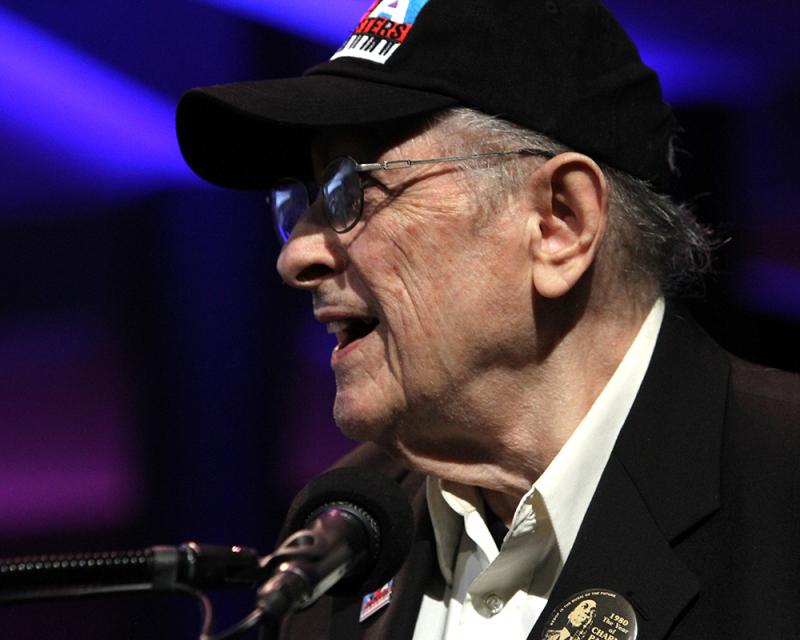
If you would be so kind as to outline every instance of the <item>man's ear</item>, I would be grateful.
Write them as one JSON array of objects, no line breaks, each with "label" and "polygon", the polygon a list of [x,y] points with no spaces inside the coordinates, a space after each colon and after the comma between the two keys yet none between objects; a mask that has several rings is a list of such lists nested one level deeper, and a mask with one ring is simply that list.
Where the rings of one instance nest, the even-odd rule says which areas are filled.
[{"label": "man's ear", "polygon": [[530,242],[530,250],[533,261],[533,286],[541,296],[555,298],[565,295],[591,266],[596,257],[607,227],[608,211],[608,188],[604,175],[596,163],[586,155],[570,152],[561,154],[549,160],[531,174],[528,193],[532,207]]}]

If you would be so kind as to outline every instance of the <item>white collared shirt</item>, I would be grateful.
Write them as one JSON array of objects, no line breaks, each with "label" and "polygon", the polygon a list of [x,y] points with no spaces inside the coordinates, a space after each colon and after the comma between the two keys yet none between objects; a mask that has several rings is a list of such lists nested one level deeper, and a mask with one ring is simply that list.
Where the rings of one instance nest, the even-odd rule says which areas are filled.
[{"label": "white collared shirt", "polygon": [[445,594],[425,592],[412,640],[484,640],[489,637],[506,640],[525,640],[544,609],[550,593],[572,548],[579,528],[623,424],[630,410],[649,364],[664,314],[664,302],[660,298],[654,305],[618,367],[579,425],[544,472],[520,501],[502,545],[499,550],[486,524],[483,499],[476,488],[429,477],[427,484],[428,504],[436,538],[438,563],[446,584]]}]

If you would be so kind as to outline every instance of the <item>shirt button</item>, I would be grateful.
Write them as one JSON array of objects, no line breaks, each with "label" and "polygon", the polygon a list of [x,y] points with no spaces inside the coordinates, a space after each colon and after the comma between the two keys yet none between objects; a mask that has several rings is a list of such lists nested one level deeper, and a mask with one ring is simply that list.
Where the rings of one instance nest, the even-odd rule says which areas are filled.
[{"label": "shirt button", "polygon": [[494,615],[498,613],[502,610],[504,606],[504,602],[500,597],[495,594],[490,594],[483,600],[486,606],[491,614]]}]

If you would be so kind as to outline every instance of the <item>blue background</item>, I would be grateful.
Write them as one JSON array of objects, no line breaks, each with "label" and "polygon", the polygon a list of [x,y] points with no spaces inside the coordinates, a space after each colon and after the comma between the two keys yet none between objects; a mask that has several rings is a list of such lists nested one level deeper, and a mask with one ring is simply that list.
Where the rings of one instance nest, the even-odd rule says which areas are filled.
[{"label": "blue background", "polygon": [[[334,388],[327,364],[332,341],[312,320],[307,297],[281,284],[273,269],[278,249],[259,194],[229,192],[204,185],[183,165],[174,136],[174,104],[188,87],[240,80],[294,75],[328,56],[346,38],[367,7],[357,0],[70,1],[6,0],[0,8],[0,478],[0,555],[133,547],[195,540],[270,549],[289,499],[305,481],[353,445],[341,437],[329,417]],[[675,0],[667,4],[614,0],[608,4],[639,43],[644,59],[659,71],[685,131],[682,189],[702,217],[731,239],[720,251],[706,298],[691,304],[712,334],[734,353],[771,365],[800,370],[797,332],[800,321],[800,204],[798,2],[788,0],[767,3]],[[195,605],[175,595],[0,607],[0,638],[194,638],[201,622]],[[239,616],[252,602],[247,594],[217,594],[223,624]]]}]

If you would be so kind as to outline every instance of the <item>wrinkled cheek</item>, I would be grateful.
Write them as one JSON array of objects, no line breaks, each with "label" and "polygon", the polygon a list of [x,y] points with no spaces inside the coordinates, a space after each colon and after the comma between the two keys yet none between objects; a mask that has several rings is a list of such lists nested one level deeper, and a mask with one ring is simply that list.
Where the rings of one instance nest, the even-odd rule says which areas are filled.
[{"label": "wrinkled cheek", "polygon": [[426,403],[442,394],[449,385],[450,375],[447,353],[442,336],[427,336],[416,333],[392,350],[393,355],[390,368],[390,373],[400,386],[404,400],[409,409],[417,408],[420,403]]}]

